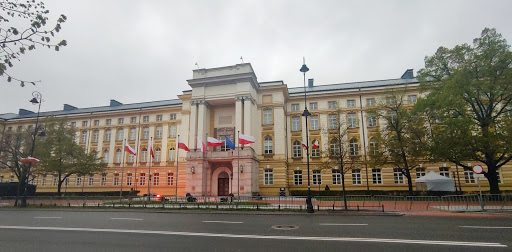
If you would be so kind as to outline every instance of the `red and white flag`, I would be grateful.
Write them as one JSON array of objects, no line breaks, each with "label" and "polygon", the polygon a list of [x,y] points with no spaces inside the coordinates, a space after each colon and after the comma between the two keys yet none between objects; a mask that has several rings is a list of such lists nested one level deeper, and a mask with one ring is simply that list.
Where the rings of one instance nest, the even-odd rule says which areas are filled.
[{"label": "red and white flag", "polygon": [[316,139],[313,143],[313,147],[314,149],[318,149],[319,145],[318,139],[317,141]]},{"label": "red and white flag", "polygon": [[211,137],[207,137],[207,145],[210,146],[214,147],[217,146],[222,146],[223,144],[223,142],[217,139]]},{"label": "red and white flag", "polygon": [[38,162],[41,160],[28,156],[30,157],[24,158],[21,160],[23,163],[34,162]]},{"label": "red and white flag", "polygon": [[153,160],[154,158],[153,143],[151,143],[150,150],[150,154]]},{"label": "red and white flag", "polygon": [[127,144],[125,146],[125,151],[133,155],[136,155],[136,153],[134,149],[132,148]]},{"label": "red and white flag", "polygon": [[178,137],[178,148],[181,149],[185,150],[186,151],[190,151],[189,149],[184,142],[182,142],[181,138]]},{"label": "red and white flag", "polygon": [[243,133],[239,133],[239,144],[246,145],[244,144],[248,144],[255,143],[255,141],[254,137],[242,134]]},{"label": "red and white flag", "polygon": [[303,147],[306,152],[307,150],[307,146],[303,143],[302,142],[302,147]]},{"label": "red and white flag", "polygon": [[198,138],[200,137],[197,137],[197,145],[199,149],[200,149],[202,153],[206,153],[206,147],[204,143]]}]

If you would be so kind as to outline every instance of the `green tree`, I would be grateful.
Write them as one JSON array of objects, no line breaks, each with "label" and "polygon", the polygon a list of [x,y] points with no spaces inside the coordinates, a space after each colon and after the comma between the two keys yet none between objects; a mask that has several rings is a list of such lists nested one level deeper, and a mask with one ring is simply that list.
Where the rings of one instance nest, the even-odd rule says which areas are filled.
[{"label": "green tree", "polygon": [[490,192],[494,194],[500,194],[497,175],[498,169],[507,163],[512,159],[512,129],[511,125],[512,85],[512,53],[506,40],[494,29],[485,28],[482,32],[480,37],[473,40],[473,45],[464,44],[458,45],[451,49],[443,47],[438,48],[435,54],[425,58],[425,67],[417,73],[422,86],[430,93],[417,104],[417,109],[432,118],[430,153],[435,159],[448,160],[461,166],[467,170],[472,168],[464,161],[475,161],[483,163],[487,168],[484,174],[490,184]]},{"label": "green tree", "polygon": [[39,169],[40,173],[47,174],[51,174],[58,177],[58,194],[60,197],[62,184],[69,176],[76,174],[84,175],[101,172],[106,168],[106,164],[102,163],[98,157],[96,151],[88,152],[74,141],[75,132],[75,128],[71,127],[66,119],[50,118],[45,121],[46,135],[45,139],[38,144],[36,150],[37,157],[40,158]]},{"label": "green tree", "polygon": [[53,38],[61,29],[61,24],[67,20],[66,15],[60,15],[52,29],[47,27],[49,11],[42,1],[28,0],[25,2],[18,1],[0,0],[0,76],[6,75],[8,83],[14,80],[19,81],[21,86],[24,87],[26,82],[34,84],[39,81],[27,81],[10,75],[7,71],[7,67],[13,67],[15,62],[21,60],[21,56],[27,51],[31,51],[39,47],[53,48],[57,51],[63,46],[67,45],[66,39],[59,42],[52,42]]}]

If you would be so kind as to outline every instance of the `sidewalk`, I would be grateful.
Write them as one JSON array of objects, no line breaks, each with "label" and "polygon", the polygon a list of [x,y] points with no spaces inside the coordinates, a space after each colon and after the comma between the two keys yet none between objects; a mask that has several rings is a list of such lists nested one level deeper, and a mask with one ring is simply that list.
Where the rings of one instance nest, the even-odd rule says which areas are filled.
[{"label": "sidewalk", "polygon": [[490,211],[482,212],[468,211],[470,212],[454,211],[400,211],[405,216],[413,216],[436,217],[448,217],[471,218],[508,218],[512,219],[512,212],[494,212]]}]

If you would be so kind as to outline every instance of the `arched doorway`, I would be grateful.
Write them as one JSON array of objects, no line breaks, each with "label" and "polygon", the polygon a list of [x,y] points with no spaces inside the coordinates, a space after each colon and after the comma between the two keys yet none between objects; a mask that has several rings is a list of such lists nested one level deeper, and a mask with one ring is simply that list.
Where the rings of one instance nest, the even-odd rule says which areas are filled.
[{"label": "arched doorway", "polygon": [[229,194],[229,176],[227,172],[220,172],[218,176],[218,189],[217,187],[218,196],[228,196]]}]

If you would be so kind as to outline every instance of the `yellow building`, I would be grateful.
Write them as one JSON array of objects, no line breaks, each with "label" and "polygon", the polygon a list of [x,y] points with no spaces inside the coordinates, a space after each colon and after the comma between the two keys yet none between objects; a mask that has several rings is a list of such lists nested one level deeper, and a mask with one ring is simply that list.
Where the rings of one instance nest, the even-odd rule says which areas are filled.
[{"label": "yellow building", "polygon": [[[307,170],[305,153],[301,146],[305,139],[305,119],[301,115],[304,109],[304,87],[290,88],[281,81],[259,82],[249,63],[217,68],[193,70],[193,78],[188,80],[191,90],[184,91],[177,99],[131,104],[123,104],[112,99],[109,106],[86,108],[78,108],[65,104],[62,111],[41,112],[42,117],[51,116],[66,117],[77,130],[76,141],[89,150],[96,150],[108,167],[105,173],[84,177],[73,175],[63,185],[62,192],[119,191],[122,183],[124,191],[132,189],[145,194],[150,183],[152,193],[175,195],[176,190],[180,196],[190,193],[194,195],[226,195],[230,193],[243,196],[257,195],[278,195],[280,188],[290,191],[307,189]],[[308,108],[312,115],[308,119],[310,145],[317,140],[320,144],[319,151],[312,150],[310,162],[311,190],[323,190],[327,184],[331,190],[341,190],[341,172],[336,168],[319,170],[321,151],[329,149],[329,137],[326,133],[336,120],[346,125],[352,153],[359,162],[345,174],[345,182],[348,190],[407,190],[407,179],[391,167],[375,168],[364,164],[372,137],[385,123],[369,117],[366,112],[393,90],[406,90],[407,103],[413,104],[420,95],[418,82],[409,68],[400,78],[395,79],[325,85],[315,85],[310,78],[306,92]],[[432,171],[451,178],[460,178],[460,184],[464,191],[477,191],[478,187],[472,173],[459,168],[457,173],[453,163],[425,163],[415,170],[413,180]],[[227,137],[236,144],[237,131],[255,138],[255,143],[232,151],[225,145],[218,147],[209,147],[205,159],[196,139],[200,139],[206,144],[207,135],[223,141]],[[19,114],[0,114],[3,130],[12,130],[34,124],[36,116],[33,112],[20,109]],[[38,192],[56,192],[56,179],[50,174],[34,179]],[[499,173],[500,189],[512,190],[512,166],[507,164]],[[137,152],[136,156],[128,155],[122,160],[124,138]],[[5,170],[0,172],[0,183],[14,180],[12,174]],[[178,136],[190,148],[190,152],[177,151]],[[149,169],[149,147],[152,138],[155,157],[151,162],[151,177]],[[489,187],[487,181],[481,180],[484,190]]]}]

